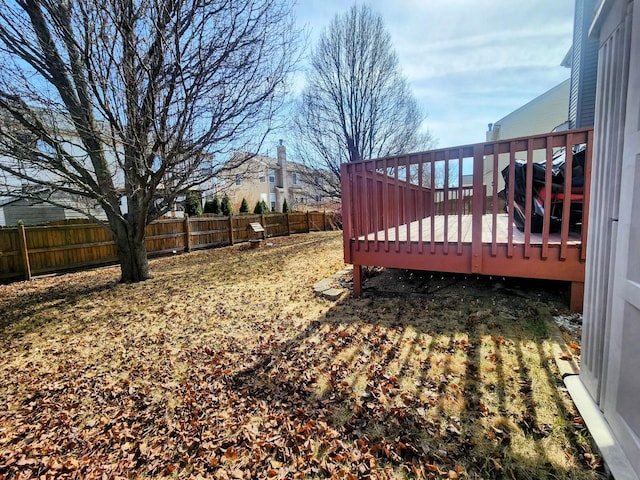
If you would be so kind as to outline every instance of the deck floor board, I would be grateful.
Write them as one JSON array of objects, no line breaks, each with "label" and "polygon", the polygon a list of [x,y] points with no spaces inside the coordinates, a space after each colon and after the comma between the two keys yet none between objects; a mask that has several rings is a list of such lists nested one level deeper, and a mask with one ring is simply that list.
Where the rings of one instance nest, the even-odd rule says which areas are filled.
[{"label": "deck floor board", "polygon": [[[439,215],[434,217],[434,225],[433,236],[431,230],[431,218],[427,217],[410,223],[408,229],[406,224],[380,231],[367,234],[367,241],[381,241],[396,242],[396,229],[398,242],[419,242],[420,229],[422,229],[422,242],[431,242],[433,238],[435,242],[442,243],[445,239],[445,217],[446,219],[446,237],[448,242],[453,243],[461,242],[472,243],[472,215],[461,215],[461,229],[459,229],[458,215]],[[507,244],[509,239],[508,214],[503,213],[496,215],[496,244]],[[491,244],[493,240],[493,214],[484,214],[482,225],[483,229],[482,236],[482,243]],[[525,234],[513,226],[513,244],[525,244]],[[542,245],[544,236],[540,233],[530,233],[530,245]],[[570,232],[567,245],[579,245],[581,241],[580,234],[576,232]],[[561,240],[560,232],[549,235],[549,245],[560,244]],[[364,240],[363,234],[359,239]]]}]

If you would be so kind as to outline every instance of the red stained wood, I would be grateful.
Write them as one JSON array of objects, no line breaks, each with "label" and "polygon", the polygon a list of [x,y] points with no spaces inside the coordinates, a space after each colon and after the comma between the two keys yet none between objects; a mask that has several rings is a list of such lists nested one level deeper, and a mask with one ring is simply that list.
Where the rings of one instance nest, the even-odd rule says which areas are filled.
[{"label": "red stained wood", "polygon": [[[342,167],[343,218],[345,261],[358,266],[354,271],[354,294],[361,291],[360,266],[366,265],[462,273],[470,273],[572,281],[572,307],[581,304],[582,291],[579,287],[584,281],[588,219],[593,129],[582,129],[509,140],[470,145],[347,164]],[[567,149],[567,175],[565,179],[565,191],[570,191],[571,179],[572,147],[582,143],[587,143],[584,174],[585,178],[582,230],[576,233],[570,230],[568,214],[564,215],[559,234],[550,234],[550,210],[545,208],[542,233],[532,233],[531,220],[533,187],[532,176],[534,156],[538,155],[550,167],[552,153],[561,146]],[[524,232],[514,229],[513,205],[514,199],[513,190],[509,188],[506,200],[508,215],[500,211],[505,202],[497,197],[502,179],[499,170],[506,168],[499,156],[508,158],[508,177],[510,186],[514,184],[516,159],[526,155],[526,218]],[[473,159],[473,185],[463,185],[463,159]],[[541,200],[548,206],[551,201],[551,172],[547,167],[544,192]],[[493,156],[487,163],[493,170],[488,176],[488,185],[484,183],[484,158],[487,154]],[[570,212],[571,195],[564,195],[563,212]],[[459,169],[457,175],[450,175],[448,167],[457,165]],[[471,192],[471,210],[467,205],[469,188]]]}]

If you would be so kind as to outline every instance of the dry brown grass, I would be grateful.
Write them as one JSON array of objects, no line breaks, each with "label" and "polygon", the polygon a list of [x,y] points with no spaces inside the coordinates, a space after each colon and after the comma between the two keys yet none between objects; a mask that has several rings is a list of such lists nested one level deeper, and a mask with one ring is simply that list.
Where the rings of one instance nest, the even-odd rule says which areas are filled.
[{"label": "dry brown grass", "polygon": [[0,286],[0,320],[2,355],[0,362],[0,478],[58,477],[81,478],[155,477],[282,478],[598,478],[598,463],[583,425],[562,386],[553,361],[544,318],[549,306],[538,297],[486,291],[462,283],[430,294],[348,297],[334,303],[314,296],[311,285],[343,267],[340,233],[323,233],[275,239],[273,246],[251,251],[239,246],[151,261],[154,279],[140,284],[118,285],[116,267]]}]

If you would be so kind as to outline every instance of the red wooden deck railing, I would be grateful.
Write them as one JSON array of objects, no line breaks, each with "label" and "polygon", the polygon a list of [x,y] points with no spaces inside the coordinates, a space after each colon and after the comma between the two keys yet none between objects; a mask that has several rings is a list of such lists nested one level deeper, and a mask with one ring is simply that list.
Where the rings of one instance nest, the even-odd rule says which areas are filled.
[{"label": "red wooden deck railing", "polygon": [[[361,294],[360,266],[376,266],[572,281],[571,307],[579,311],[582,302],[588,219],[593,129],[580,129],[548,134],[469,145],[344,164],[341,173],[345,261],[354,265],[354,293]],[[497,194],[504,186],[501,171],[508,167],[508,186],[515,185],[516,160],[524,162],[526,199],[524,209],[524,225],[521,232],[514,225],[514,188],[508,188],[506,198],[501,199]],[[533,179],[534,162],[546,164],[544,187],[538,195],[544,207],[541,232],[534,232],[532,221],[534,188]],[[563,148],[566,153],[563,192],[572,191],[572,195],[563,195],[552,184],[552,156]],[[574,151],[584,147],[584,186],[578,197],[572,189]],[[562,213],[558,232],[552,232],[553,218],[551,206]],[[472,182],[466,185],[467,172],[472,172]]]}]

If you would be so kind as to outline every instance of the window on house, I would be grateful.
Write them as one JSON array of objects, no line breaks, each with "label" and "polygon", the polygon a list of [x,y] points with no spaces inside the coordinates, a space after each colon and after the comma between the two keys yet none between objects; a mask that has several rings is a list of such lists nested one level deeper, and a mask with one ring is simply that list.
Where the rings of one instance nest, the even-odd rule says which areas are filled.
[{"label": "window on house", "polygon": [[269,169],[268,173],[269,179],[269,183],[275,183],[275,172],[273,169]]},{"label": "window on house", "polygon": [[260,183],[265,183],[266,181],[266,177],[265,175],[261,175],[259,178]]},{"label": "window on house", "polygon": [[270,196],[270,206],[272,211],[275,211],[276,203],[276,195],[275,193],[271,193]]},{"label": "window on house", "polygon": [[299,183],[299,178],[298,173],[294,172],[292,175],[292,181],[293,185],[298,185]]},{"label": "window on house", "polygon": [[240,174],[236,174],[235,177],[235,184],[237,185],[241,185],[241,176]]}]

